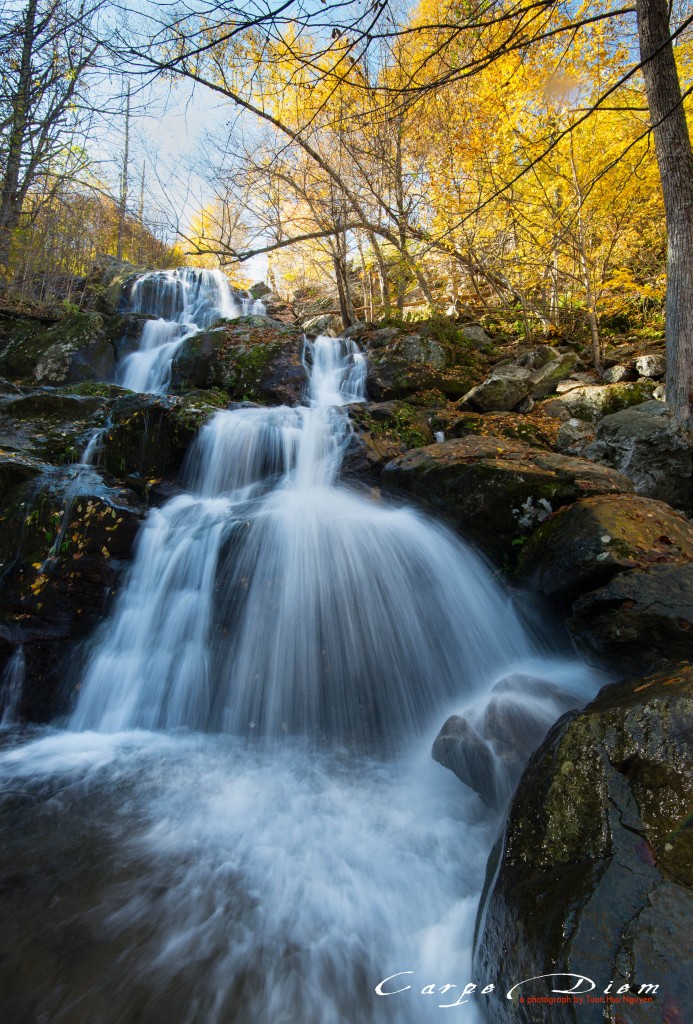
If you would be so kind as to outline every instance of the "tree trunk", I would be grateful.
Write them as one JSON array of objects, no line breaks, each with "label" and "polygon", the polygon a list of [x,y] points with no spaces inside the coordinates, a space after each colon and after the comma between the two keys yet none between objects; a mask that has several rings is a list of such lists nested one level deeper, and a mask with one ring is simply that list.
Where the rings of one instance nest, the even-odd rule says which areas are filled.
[{"label": "tree trunk", "polygon": [[687,427],[693,426],[693,157],[670,34],[667,0],[636,0],[641,56],[647,98],[663,192],[668,238],[666,317],[667,401],[676,420]]}]

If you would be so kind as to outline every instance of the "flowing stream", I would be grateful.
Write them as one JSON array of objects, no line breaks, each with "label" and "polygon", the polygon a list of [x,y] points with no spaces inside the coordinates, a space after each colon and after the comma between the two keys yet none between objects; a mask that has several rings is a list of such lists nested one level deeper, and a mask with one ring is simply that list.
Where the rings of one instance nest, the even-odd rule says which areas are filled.
[{"label": "flowing stream", "polygon": [[409,508],[384,505],[340,484],[340,465],[352,431],[344,406],[364,398],[365,360],[351,341],[322,338],[306,344],[307,400],[300,408],[242,408],[217,413],[201,431],[183,470],[184,493],[148,515],[126,586],[94,644],[71,720],[63,728],[1,732],[2,821],[10,828],[0,854],[4,886],[0,957],[3,1020],[15,1024],[423,1024],[448,1018],[479,1021],[481,994],[460,997],[466,984],[495,982],[470,973],[475,913],[499,816],[430,757],[430,744],[449,713],[469,707],[478,717],[508,684],[525,715],[546,725],[562,710],[556,687],[586,700],[595,685],[587,669],[532,638],[481,558],[452,534]]}]

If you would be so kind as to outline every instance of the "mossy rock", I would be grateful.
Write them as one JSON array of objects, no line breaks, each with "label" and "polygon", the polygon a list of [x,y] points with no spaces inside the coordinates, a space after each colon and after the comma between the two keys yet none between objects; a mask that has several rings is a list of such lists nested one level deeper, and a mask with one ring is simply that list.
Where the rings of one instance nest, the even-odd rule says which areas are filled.
[{"label": "mossy rock", "polygon": [[293,326],[272,321],[261,316],[249,316],[230,321],[186,339],[175,356],[172,368],[172,389],[176,394],[192,390],[215,388],[223,390],[232,400],[294,405],[301,401],[306,380],[302,359],[304,342],[302,332]]},{"label": "mossy rock", "polygon": [[[479,912],[475,975],[493,978],[496,986],[486,1010],[498,1024],[515,1024],[519,1020],[540,1024],[556,1021],[556,1005],[540,1000],[558,986],[540,976],[570,973],[593,979],[600,992],[613,979],[615,989],[628,985],[630,995],[637,995],[642,984],[658,985],[659,997],[641,1011],[658,1024],[685,1018],[685,1008],[693,1003],[688,936],[693,928],[693,833],[689,826],[693,794],[693,756],[688,734],[693,708],[693,670],[685,664],[676,670],[607,686],[586,709],[559,722],[529,762],[511,804],[505,829],[489,861],[485,894]],[[570,1004],[561,1007],[562,1021],[604,1020],[604,1006]],[[517,994],[540,997],[528,1010],[504,997],[521,979],[537,979]],[[622,1019],[632,1020],[627,1005]]]},{"label": "mossy rock", "polygon": [[602,585],[618,573],[637,568],[648,568],[655,564],[683,562],[693,559],[693,525],[664,503],[628,494],[620,494],[586,498],[560,511],[534,533],[523,546],[518,563],[518,574],[523,580],[550,597],[573,600],[581,593]]},{"label": "mossy rock", "polygon": [[204,392],[204,398],[197,393],[180,398],[139,394],[126,394],[114,403],[111,410],[111,423],[103,437],[98,458],[99,464],[121,479],[134,476],[147,480],[163,477],[176,477],[190,444],[203,424],[224,404],[217,392]]},{"label": "mossy rock", "polygon": [[654,381],[644,379],[633,382],[624,382],[613,384],[577,387],[561,395],[560,401],[565,407],[569,416],[582,420],[595,423],[604,417],[625,409],[651,400],[656,386]]},{"label": "mossy rock", "polygon": [[78,312],[65,316],[51,326],[29,331],[22,324],[6,337],[6,344],[0,356],[0,373],[13,380],[56,386],[86,380],[106,380],[113,376],[115,365],[114,350],[103,329],[105,320],[97,312]]},{"label": "mossy rock", "polygon": [[85,395],[66,394],[55,391],[39,390],[18,396],[13,396],[0,404],[0,444],[4,448],[58,464],[78,461],[93,429],[104,421],[108,411],[108,401],[102,397]]},{"label": "mossy rock", "polygon": [[554,511],[581,498],[594,494],[628,492],[633,488],[627,479],[614,471],[582,460],[545,452],[506,438],[467,436],[411,451],[388,463],[383,470],[382,483],[387,490],[412,495],[442,515],[468,539],[472,541],[507,568],[511,567],[525,538]]}]

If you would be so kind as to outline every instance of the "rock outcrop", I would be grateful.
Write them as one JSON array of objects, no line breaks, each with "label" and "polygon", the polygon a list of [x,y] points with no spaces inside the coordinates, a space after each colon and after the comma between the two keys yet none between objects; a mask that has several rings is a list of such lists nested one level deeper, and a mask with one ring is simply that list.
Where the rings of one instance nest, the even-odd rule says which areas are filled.
[{"label": "rock outcrop", "polygon": [[414,497],[443,516],[455,527],[500,563],[514,558],[525,537],[556,510],[581,498],[598,494],[628,492],[633,486],[625,477],[606,467],[534,448],[520,442],[498,437],[467,436],[411,451],[389,462],[383,470],[382,483],[386,490]]}]

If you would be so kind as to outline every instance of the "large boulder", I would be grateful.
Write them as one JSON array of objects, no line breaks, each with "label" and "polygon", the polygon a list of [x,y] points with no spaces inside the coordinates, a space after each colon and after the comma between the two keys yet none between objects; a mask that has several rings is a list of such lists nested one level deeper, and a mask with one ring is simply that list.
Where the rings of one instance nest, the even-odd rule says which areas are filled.
[{"label": "large boulder", "polygon": [[499,437],[468,436],[410,451],[388,463],[383,470],[382,483],[387,490],[414,496],[444,517],[464,535],[496,559],[505,562],[515,555],[524,538],[558,508],[590,495],[632,491],[631,481],[607,467],[541,450],[519,442]]},{"label": "large boulder", "polygon": [[293,405],[301,401],[307,377],[303,364],[304,337],[300,328],[264,317],[251,315],[227,322],[187,338],[173,359],[171,388],[176,394],[198,389],[219,388],[232,399]]},{"label": "large boulder", "polygon": [[158,395],[125,393],[112,404],[109,422],[100,439],[98,450],[98,463],[120,479],[137,478],[136,486],[143,487],[154,478],[175,477],[182,464],[190,444],[203,424],[220,409],[227,406],[226,395],[217,391],[209,390],[180,397]]},{"label": "large boulder", "polygon": [[585,594],[575,602],[567,625],[578,646],[588,654],[624,671],[636,671],[651,667],[664,660],[689,659],[693,651],[693,562],[655,564],[647,569],[636,569],[618,574],[601,588]]},{"label": "large boulder", "polygon": [[565,419],[574,418],[594,423],[606,416],[621,410],[651,400],[656,385],[653,381],[642,379],[637,381],[600,385],[585,385],[573,388],[561,395],[560,405],[565,411]]},{"label": "large boulder", "polygon": [[[689,827],[693,793],[693,748],[690,743],[690,724],[693,713],[693,669],[685,665],[678,671],[608,686],[581,712],[560,720],[529,762],[513,798],[504,830],[488,863],[486,889],[479,912],[474,977],[493,980],[495,986],[483,1008],[492,1024],[599,1024],[613,1017],[624,1024],[683,1024],[693,1003],[693,966],[690,941],[693,927],[693,831]],[[558,1004],[555,990],[568,990],[577,982],[565,974],[590,979],[578,986],[583,1000],[564,999]],[[611,1005],[602,995],[610,984]]]},{"label": "large boulder", "polygon": [[637,493],[666,501],[678,509],[693,510],[693,436],[676,424],[665,404],[657,401],[649,401],[605,417],[599,422],[594,440],[582,447],[582,455],[606,463],[630,478],[633,482]]},{"label": "large boulder", "polygon": [[664,503],[628,494],[616,494],[585,498],[559,511],[536,530],[523,547],[518,563],[518,571],[523,580],[548,596],[568,600],[605,583],[618,573],[668,563],[680,563],[693,559],[693,525]]},{"label": "large boulder", "polygon": [[560,354],[557,350],[545,345],[536,349],[525,353],[515,361],[499,365],[494,369],[490,377],[465,394],[460,403],[461,408],[475,410],[483,413],[509,411],[513,410],[529,399],[543,398],[556,390],[557,385],[574,371],[578,357],[573,353]]},{"label": "large boulder", "polygon": [[110,327],[98,312],[74,312],[50,323],[33,320],[17,321],[4,336],[4,346],[0,354],[0,374],[14,380],[53,386],[74,382],[112,379],[115,369],[115,355]]}]

